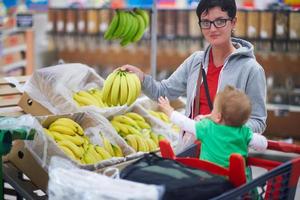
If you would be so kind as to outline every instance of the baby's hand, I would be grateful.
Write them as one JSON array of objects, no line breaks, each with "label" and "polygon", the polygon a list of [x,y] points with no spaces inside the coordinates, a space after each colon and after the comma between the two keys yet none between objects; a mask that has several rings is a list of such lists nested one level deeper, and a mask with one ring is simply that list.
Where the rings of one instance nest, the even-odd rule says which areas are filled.
[{"label": "baby's hand", "polygon": [[174,108],[170,106],[170,104],[168,99],[166,96],[165,98],[161,96],[160,98],[159,96],[158,103],[158,104],[162,111],[168,115],[170,117],[172,112],[174,111]]}]

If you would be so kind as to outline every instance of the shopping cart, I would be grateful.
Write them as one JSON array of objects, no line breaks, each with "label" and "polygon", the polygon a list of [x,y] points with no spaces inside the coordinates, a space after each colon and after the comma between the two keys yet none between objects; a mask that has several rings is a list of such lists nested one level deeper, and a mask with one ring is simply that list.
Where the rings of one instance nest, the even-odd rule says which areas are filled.
[{"label": "shopping cart", "polygon": [[[235,187],[236,188],[212,199],[217,200],[249,199],[273,199],[277,200],[294,199],[299,178],[300,172],[300,158],[298,154],[300,153],[300,146],[286,143],[268,140],[268,150],[270,150],[270,154],[250,153],[246,161],[247,166],[262,168],[266,170],[266,173],[246,183],[245,170],[245,165],[242,157],[237,155],[238,154],[231,155],[230,160],[229,168],[227,169],[206,161],[202,161],[194,157],[188,157],[188,154],[193,155],[199,155],[199,143],[186,151],[190,153],[182,153],[187,157],[179,157],[175,155],[171,146],[167,141],[160,141],[160,148],[162,157],[173,159],[188,166],[204,170],[207,170],[214,174],[226,176]],[[282,152],[279,154],[286,154],[283,156],[278,156],[275,152]]]}]

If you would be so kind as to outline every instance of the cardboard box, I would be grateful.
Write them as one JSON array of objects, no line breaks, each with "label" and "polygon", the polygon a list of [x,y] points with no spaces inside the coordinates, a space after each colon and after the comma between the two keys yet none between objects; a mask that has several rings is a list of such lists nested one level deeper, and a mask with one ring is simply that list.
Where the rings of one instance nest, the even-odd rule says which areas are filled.
[{"label": "cardboard box", "polygon": [[14,141],[12,150],[10,152],[7,156],[8,160],[12,163],[21,171],[28,177],[29,177],[33,184],[35,185],[45,192],[47,191],[48,181],[49,179],[48,174],[39,164],[34,158],[30,152],[24,147],[24,142],[22,141]]},{"label": "cardboard box", "polygon": [[18,105],[22,108],[25,113],[28,113],[35,116],[49,115],[53,114],[46,108],[39,103],[34,100],[25,92],[24,92],[19,102],[18,101]]}]

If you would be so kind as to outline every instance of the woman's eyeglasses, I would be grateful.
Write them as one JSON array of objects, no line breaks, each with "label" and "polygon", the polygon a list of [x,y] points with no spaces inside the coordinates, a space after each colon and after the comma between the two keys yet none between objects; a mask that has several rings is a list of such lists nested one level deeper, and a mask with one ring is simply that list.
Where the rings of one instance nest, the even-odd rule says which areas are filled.
[{"label": "woman's eyeglasses", "polygon": [[228,19],[217,19],[213,21],[206,20],[202,20],[199,22],[199,26],[203,29],[209,29],[211,28],[211,24],[215,24],[213,25],[217,28],[221,28],[225,26],[227,22],[228,21],[232,21],[232,19],[230,18],[226,18]]}]

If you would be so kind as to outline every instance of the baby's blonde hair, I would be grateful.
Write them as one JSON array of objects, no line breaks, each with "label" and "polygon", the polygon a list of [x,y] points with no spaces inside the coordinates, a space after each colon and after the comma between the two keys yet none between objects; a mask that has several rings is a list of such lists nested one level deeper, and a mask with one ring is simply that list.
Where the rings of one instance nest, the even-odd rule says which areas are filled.
[{"label": "baby's blonde hair", "polygon": [[226,86],[223,91],[217,93],[215,100],[215,105],[218,112],[220,112],[223,118],[226,125],[233,126],[238,127],[236,126],[241,126],[246,123],[250,116],[251,112],[251,104],[250,100],[246,94],[244,92],[240,91],[232,86]]}]

